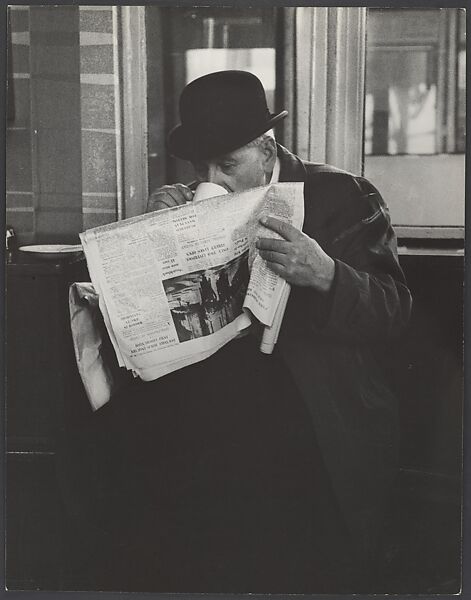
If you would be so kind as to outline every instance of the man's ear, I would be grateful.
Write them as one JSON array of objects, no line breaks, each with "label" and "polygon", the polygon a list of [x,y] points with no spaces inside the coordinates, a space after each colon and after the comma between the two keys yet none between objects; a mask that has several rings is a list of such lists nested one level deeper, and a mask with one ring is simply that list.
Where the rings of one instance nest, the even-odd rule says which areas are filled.
[{"label": "man's ear", "polygon": [[274,139],[267,136],[264,141],[261,149],[264,156],[263,163],[265,173],[271,173],[274,169],[277,153],[276,143]]}]

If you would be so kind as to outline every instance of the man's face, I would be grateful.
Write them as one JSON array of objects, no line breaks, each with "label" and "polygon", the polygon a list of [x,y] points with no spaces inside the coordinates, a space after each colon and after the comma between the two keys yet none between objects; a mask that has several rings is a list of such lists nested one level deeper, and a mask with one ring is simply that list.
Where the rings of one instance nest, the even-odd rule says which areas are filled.
[{"label": "man's face", "polygon": [[206,181],[220,185],[230,192],[237,192],[268,183],[276,158],[276,148],[274,142],[256,146],[245,146],[234,151],[210,160],[193,162],[198,182]]}]

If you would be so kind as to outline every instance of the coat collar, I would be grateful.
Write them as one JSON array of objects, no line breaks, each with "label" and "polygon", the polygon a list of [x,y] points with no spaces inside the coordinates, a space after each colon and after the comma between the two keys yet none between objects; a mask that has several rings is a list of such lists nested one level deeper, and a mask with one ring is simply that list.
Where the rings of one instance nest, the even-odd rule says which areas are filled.
[{"label": "coat collar", "polygon": [[296,156],[279,144],[277,144],[277,155],[280,161],[280,172],[279,181],[281,182],[306,181],[306,170],[302,161]]}]

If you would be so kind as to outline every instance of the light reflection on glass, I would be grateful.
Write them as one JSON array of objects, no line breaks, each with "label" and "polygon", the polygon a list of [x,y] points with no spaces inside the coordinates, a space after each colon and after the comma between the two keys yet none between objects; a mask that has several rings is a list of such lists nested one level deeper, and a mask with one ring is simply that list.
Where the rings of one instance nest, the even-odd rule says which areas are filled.
[{"label": "light reflection on glass", "polygon": [[465,152],[465,12],[454,9],[370,9],[368,13],[368,35],[365,104],[365,155],[431,154]]},{"label": "light reflection on glass", "polygon": [[378,50],[369,62],[368,83],[365,107],[365,154],[430,154],[436,152],[437,85],[435,81],[430,81],[431,70],[429,66],[433,56],[431,50],[404,51],[400,50]]}]

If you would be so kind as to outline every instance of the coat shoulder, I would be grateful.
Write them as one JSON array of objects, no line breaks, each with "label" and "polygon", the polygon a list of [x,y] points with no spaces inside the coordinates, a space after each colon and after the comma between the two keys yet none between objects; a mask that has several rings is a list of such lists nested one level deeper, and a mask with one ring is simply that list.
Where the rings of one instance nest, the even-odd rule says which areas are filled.
[{"label": "coat shoulder", "polygon": [[363,177],[341,169],[328,164],[307,162],[302,161],[306,172],[306,183],[312,183],[318,186],[335,191],[344,191],[354,196],[361,196],[373,190],[379,194],[379,193],[370,181]]},{"label": "coat shoulder", "polygon": [[331,165],[303,162],[306,171],[305,192],[306,209],[315,204],[320,209],[329,213],[341,211],[355,216],[359,219],[368,219],[380,209],[387,210],[380,193],[374,185],[367,179]]},{"label": "coat shoulder", "polygon": [[328,164],[306,161],[291,153],[283,147],[278,145],[278,154],[281,164],[280,181],[304,181],[304,190],[306,218],[318,227],[332,219],[342,222],[352,222],[369,218],[381,208],[387,210],[379,191],[365,178]]},{"label": "coat shoulder", "polygon": [[385,225],[389,224],[389,216],[387,208],[381,195],[371,182],[367,179],[329,165],[318,165],[314,163],[304,163],[306,174],[304,194],[305,200],[305,218],[306,232],[312,230],[317,236],[321,232],[331,239],[352,228],[362,223],[366,225],[379,219]]}]

